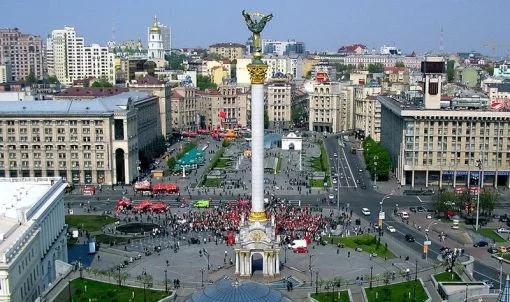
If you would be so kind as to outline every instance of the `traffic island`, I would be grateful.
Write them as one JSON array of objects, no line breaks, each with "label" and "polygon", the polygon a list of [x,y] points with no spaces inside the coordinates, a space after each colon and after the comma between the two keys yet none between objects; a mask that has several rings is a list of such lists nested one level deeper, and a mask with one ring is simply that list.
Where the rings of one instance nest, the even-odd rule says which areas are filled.
[{"label": "traffic island", "polygon": [[369,288],[363,288],[363,292],[364,300],[369,302],[384,301],[411,301],[422,302],[431,301],[430,296],[426,290],[424,285],[420,278],[415,281],[410,281],[399,283],[390,284],[381,286]]},{"label": "traffic island", "polygon": [[395,258],[394,254],[388,249],[387,244],[383,243],[373,235],[369,234],[345,237],[336,236],[324,237],[324,239],[327,243],[336,245],[339,247],[344,247],[351,248],[359,252],[366,252],[375,256],[382,257],[382,258],[386,257],[388,259]]}]

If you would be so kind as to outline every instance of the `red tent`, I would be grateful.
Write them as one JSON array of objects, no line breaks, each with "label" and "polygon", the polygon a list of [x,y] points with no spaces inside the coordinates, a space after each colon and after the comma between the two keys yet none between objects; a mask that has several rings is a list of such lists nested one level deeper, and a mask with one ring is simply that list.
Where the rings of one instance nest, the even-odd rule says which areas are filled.
[{"label": "red tent", "polygon": [[160,202],[153,203],[151,206],[152,211],[159,212],[165,212],[167,208],[167,207],[166,203],[160,201]]},{"label": "red tent", "polygon": [[152,202],[148,200],[143,200],[138,204],[133,206],[133,210],[143,211],[147,210],[152,207]]},{"label": "red tent", "polygon": [[149,181],[145,180],[145,181],[136,182],[134,185],[134,190],[139,191],[147,191],[151,190],[151,183]]}]

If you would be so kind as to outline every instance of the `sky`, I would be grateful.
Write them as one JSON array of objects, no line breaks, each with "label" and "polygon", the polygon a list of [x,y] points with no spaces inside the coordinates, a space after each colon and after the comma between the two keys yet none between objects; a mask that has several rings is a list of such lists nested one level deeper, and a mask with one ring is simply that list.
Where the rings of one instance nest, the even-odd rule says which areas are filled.
[{"label": "sky", "polygon": [[114,36],[116,41],[141,38],[146,46],[146,32],[155,14],[162,23],[172,28],[172,48],[207,46],[216,42],[245,42],[250,34],[244,23],[241,13],[243,9],[265,13],[273,13],[274,17],[262,34],[263,38],[284,40],[293,39],[305,42],[307,50],[336,51],[340,46],[355,43],[363,43],[369,47],[378,49],[383,45],[395,45],[407,53],[440,50],[441,32],[443,27],[443,46],[446,51],[467,51],[474,50],[493,55],[492,50],[485,45],[494,43],[499,44],[496,54],[510,54],[510,44],[508,40],[510,29],[509,9],[510,1],[506,0],[85,0],[0,0],[0,27],[18,27],[24,32],[47,36],[52,30],[74,25],[79,36],[84,36],[86,44],[95,43],[104,44]]}]

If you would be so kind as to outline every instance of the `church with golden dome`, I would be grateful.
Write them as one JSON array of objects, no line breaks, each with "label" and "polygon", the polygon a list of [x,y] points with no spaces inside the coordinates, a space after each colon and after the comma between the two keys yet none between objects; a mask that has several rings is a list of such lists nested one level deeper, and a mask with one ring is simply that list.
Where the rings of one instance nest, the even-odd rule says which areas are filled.
[{"label": "church with golden dome", "polygon": [[148,29],[148,59],[154,61],[161,60],[165,60],[165,54],[169,54],[171,49],[170,46],[170,29],[166,26],[160,23],[157,17],[155,16],[151,25]]}]

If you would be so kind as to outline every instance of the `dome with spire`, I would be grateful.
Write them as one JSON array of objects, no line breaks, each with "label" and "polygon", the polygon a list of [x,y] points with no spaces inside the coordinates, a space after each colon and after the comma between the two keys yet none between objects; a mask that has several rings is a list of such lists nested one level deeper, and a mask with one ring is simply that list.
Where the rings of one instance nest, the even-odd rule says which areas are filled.
[{"label": "dome with spire", "polygon": [[150,32],[153,33],[159,33],[161,32],[161,28],[159,27],[159,23],[157,17],[155,16],[153,20],[153,23],[151,27],[150,28]]}]

